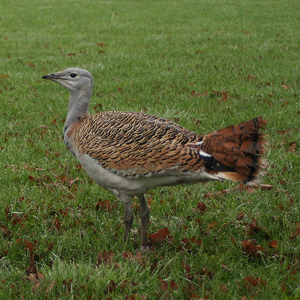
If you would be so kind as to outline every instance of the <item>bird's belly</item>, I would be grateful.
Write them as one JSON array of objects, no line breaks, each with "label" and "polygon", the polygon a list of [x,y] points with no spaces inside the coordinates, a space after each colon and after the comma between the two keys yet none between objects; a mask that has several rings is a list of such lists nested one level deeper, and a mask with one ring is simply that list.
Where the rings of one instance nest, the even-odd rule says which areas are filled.
[{"label": "bird's belly", "polygon": [[78,155],[77,157],[79,161],[85,170],[94,181],[101,186],[112,192],[118,196],[119,191],[127,191],[128,195],[132,196],[141,190],[141,192],[144,190],[143,183],[138,180],[129,179],[118,175],[113,173],[113,172],[103,168],[99,162],[95,159],[86,154],[82,155]]},{"label": "bird's belly", "polygon": [[160,176],[156,175],[149,177],[127,178],[113,173],[113,172],[103,168],[99,162],[95,159],[86,154],[83,155],[78,155],[77,157],[79,161],[82,165],[85,170],[94,181],[101,186],[105,188],[113,193],[118,197],[120,193],[132,196],[145,193],[147,190],[155,188],[159,186],[168,186],[175,185],[183,183],[189,183],[204,182],[210,180],[219,180],[210,175],[203,171],[195,172],[197,173],[177,174],[165,174]]}]

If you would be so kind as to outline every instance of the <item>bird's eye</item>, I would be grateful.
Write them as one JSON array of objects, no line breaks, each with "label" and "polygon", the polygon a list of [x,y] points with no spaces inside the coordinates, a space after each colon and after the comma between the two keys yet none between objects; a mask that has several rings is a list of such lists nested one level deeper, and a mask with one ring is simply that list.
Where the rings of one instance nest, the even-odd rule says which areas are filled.
[{"label": "bird's eye", "polygon": [[69,75],[72,79],[73,78],[77,77],[77,74],[76,73],[72,73]]}]

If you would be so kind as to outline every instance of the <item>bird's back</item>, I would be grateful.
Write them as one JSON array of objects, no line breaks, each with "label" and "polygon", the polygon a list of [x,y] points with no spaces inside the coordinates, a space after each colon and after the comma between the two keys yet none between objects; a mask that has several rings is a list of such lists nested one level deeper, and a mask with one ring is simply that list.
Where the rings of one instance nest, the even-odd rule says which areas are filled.
[{"label": "bird's back", "polygon": [[144,177],[162,174],[166,172],[185,172],[189,171],[194,172],[200,169],[203,164],[202,159],[199,155],[197,150],[187,145],[201,141],[202,137],[171,121],[151,115],[143,113],[131,112],[110,112],[108,111],[91,116],[76,123],[67,131],[65,139],[71,151],[80,155],[86,154],[98,161],[104,169],[109,170],[121,176],[132,178]]}]

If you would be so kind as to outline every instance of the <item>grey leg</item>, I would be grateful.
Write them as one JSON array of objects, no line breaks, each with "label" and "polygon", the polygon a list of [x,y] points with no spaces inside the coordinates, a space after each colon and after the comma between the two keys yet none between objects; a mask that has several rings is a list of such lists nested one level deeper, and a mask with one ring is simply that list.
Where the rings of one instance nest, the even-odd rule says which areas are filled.
[{"label": "grey leg", "polygon": [[147,232],[149,217],[149,209],[145,199],[144,195],[139,195],[137,196],[140,204],[140,209],[141,227],[141,245],[142,247],[146,247],[147,245]]},{"label": "grey leg", "polygon": [[122,201],[124,204],[124,224],[125,228],[124,233],[124,241],[125,243],[129,240],[128,239],[130,232],[133,221],[133,212],[132,207],[130,201],[130,197],[126,202],[122,200]]}]

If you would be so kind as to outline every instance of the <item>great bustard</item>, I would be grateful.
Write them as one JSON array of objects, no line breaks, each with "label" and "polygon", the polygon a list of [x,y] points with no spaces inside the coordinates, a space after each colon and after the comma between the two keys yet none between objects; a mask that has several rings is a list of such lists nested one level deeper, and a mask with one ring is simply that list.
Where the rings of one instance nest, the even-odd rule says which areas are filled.
[{"label": "great bustard", "polygon": [[111,192],[124,203],[125,213],[124,217],[125,231],[123,240],[127,241],[133,220],[133,213],[130,198],[136,195],[140,204],[141,230],[141,246],[147,246],[147,230],[149,215],[149,210],[144,195],[149,189],[153,189],[159,186],[167,186],[185,183],[193,183],[220,180],[229,180],[245,183],[258,183],[261,177],[266,171],[269,163],[261,156],[265,153],[267,141],[261,131],[266,125],[267,121],[260,117],[251,120],[238,125],[225,128],[203,137],[171,121],[144,113],[134,112],[107,111],[91,116],[87,113],[93,86],[93,76],[87,71],[80,68],[70,68],[59,72],[47,74],[43,78],[57,82],[71,92],[68,108],[68,113],[64,126],[64,141],[68,148],[77,158],[87,173],[101,186]]}]

